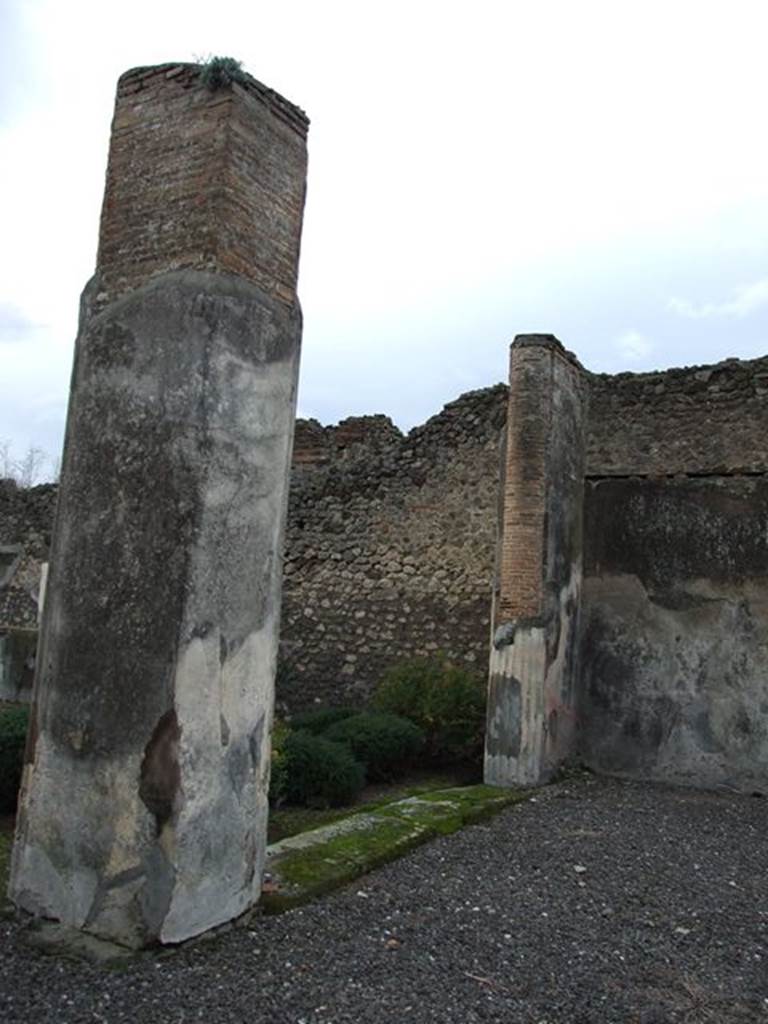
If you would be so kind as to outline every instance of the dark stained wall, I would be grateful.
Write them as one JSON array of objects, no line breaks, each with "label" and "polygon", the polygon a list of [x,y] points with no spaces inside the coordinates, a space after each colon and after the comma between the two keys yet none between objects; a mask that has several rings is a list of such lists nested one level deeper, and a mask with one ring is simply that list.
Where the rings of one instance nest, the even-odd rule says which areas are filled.
[{"label": "dark stained wall", "polygon": [[768,480],[762,476],[713,476],[705,477],[606,479],[588,482],[585,506],[585,579],[583,593],[582,688],[580,714],[582,755],[595,770],[676,782],[764,791],[768,786]]}]

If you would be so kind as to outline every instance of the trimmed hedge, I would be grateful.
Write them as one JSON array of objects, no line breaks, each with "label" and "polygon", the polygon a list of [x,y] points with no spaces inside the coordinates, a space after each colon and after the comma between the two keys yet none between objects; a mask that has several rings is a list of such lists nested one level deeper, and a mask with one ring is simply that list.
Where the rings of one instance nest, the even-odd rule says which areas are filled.
[{"label": "trimmed hedge", "polygon": [[346,745],[354,756],[365,765],[370,779],[386,781],[406,772],[425,745],[425,737],[423,731],[407,718],[382,712],[370,711],[353,715],[331,726],[324,734],[324,738]]},{"label": "trimmed hedge", "polygon": [[446,660],[418,658],[396,664],[383,675],[371,702],[379,710],[406,717],[423,730],[427,739],[427,751],[430,758],[440,763],[474,762],[481,760],[484,740],[486,699],[485,681],[477,675]]},{"label": "trimmed hedge", "polygon": [[25,745],[29,719],[29,710],[25,707],[5,707],[0,710],[0,813],[11,813],[15,811],[21,778]]},{"label": "trimmed hedge", "polygon": [[325,807],[334,807],[351,803],[365,784],[365,768],[353,756],[347,747],[320,736],[316,736],[306,731],[291,732],[285,737],[280,754],[282,762],[280,770],[283,795],[285,803]]},{"label": "trimmed hedge", "polygon": [[285,743],[290,732],[288,725],[276,717],[273,722],[271,737],[271,761],[268,799],[271,807],[279,807],[286,799],[287,770],[285,751]]},{"label": "trimmed hedge", "polygon": [[304,730],[316,735],[323,734],[333,725],[356,714],[355,709],[340,707],[320,707],[301,712],[293,716],[290,721],[290,728],[296,731]]}]

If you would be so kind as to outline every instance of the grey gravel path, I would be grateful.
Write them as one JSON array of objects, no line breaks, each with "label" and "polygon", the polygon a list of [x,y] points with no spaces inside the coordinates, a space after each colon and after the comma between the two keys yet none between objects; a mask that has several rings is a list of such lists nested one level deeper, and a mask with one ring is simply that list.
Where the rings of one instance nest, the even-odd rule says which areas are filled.
[{"label": "grey gravel path", "polygon": [[17,924],[5,922],[0,930],[0,1022],[212,1022],[323,1024],[350,1022],[521,1022],[525,1024],[730,1024],[768,1021],[768,801],[755,797],[708,794],[586,778],[551,788],[533,802],[517,805],[490,822],[441,839],[316,904],[276,918],[259,918],[253,931],[238,930],[160,958],[152,957],[117,971],[43,957],[19,943]]}]

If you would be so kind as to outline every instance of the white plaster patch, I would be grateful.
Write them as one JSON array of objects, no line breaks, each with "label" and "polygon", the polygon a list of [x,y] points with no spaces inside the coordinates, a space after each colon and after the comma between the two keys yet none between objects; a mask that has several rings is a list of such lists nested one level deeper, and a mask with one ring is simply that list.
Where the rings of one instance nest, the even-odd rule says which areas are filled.
[{"label": "white plaster patch", "polygon": [[[541,627],[524,628],[518,625],[515,631],[513,643],[497,648],[491,644],[489,671],[491,678],[516,679],[520,686],[520,741],[518,754],[498,750],[508,730],[501,717],[505,713],[501,703],[490,710],[487,731],[484,778],[487,783],[501,786],[536,785],[540,783],[546,770],[545,757],[548,714],[555,709],[559,714],[572,716],[572,709],[564,707],[560,699],[563,687],[563,674],[567,668],[566,659],[569,635],[573,628],[571,608],[577,607],[581,584],[581,564],[574,563],[568,586],[561,589],[558,599],[558,613],[560,622],[558,651],[547,669],[547,630]],[[568,727],[572,729],[573,723],[569,720]]]},{"label": "white plaster patch", "polygon": [[[183,796],[175,824],[176,848],[175,854],[176,882],[171,903],[160,934],[163,942],[178,942],[240,915],[258,898],[266,847],[267,800],[266,786],[277,636],[274,620],[269,618],[263,628],[249,635],[236,651],[220,663],[218,631],[212,630],[205,638],[195,637],[187,646],[179,660],[176,673],[176,710],[181,731],[179,751]],[[221,743],[220,717],[224,715],[230,734],[226,745]],[[235,780],[231,774],[232,758],[243,777]],[[258,764],[251,761],[258,740]]]},{"label": "white plaster patch", "polygon": [[[138,798],[139,759],[130,757],[95,766],[92,761],[80,762],[62,754],[40,734],[37,739],[34,764],[26,768],[21,800],[24,809],[13,855],[10,895],[17,904],[38,915],[56,919],[71,927],[82,927],[92,912],[99,885],[98,869],[84,865],[101,862],[104,881],[141,865],[141,839],[148,834],[148,816]],[[112,901],[128,902],[132,895],[116,889]],[[119,930],[108,934],[119,941],[129,941],[128,934]],[[61,800],[61,792],[67,792],[66,803]]]}]

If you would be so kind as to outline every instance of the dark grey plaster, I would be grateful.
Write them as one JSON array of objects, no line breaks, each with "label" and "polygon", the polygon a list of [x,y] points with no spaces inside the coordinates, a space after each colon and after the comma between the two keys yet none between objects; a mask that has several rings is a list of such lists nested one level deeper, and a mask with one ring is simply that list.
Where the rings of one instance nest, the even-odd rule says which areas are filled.
[{"label": "dark grey plaster", "polygon": [[494,674],[490,677],[488,702],[489,708],[493,710],[492,728],[489,728],[486,738],[486,752],[491,757],[501,756],[518,758],[520,752],[522,727],[521,716],[521,682],[513,676]]},{"label": "dark grey plaster", "polygon": [[708,786],[726,785],[747,790],[768,788],[768,721],[765,708],[768,681],[768,488],[763,478],[716,478],[611,480],[590,484],[586,506],[588,575],[585,581],[581,723],[581,749],[588,763],[602,771]]},{"label": "dark grey plaster", "polygon": [[29,758],[29,799],[24,799],[11,888],[20,906],[130,944],[177,940],[235,915],[249,905],[265,838],[264,722],[270,719],[279,616],[282,546],[301,328],[298,305],[291,311],[246,281],[220,274],[186,271],[167,274],[91,316],[91,302],[100,285],[96,277],[84,292],[44,621]]}]

